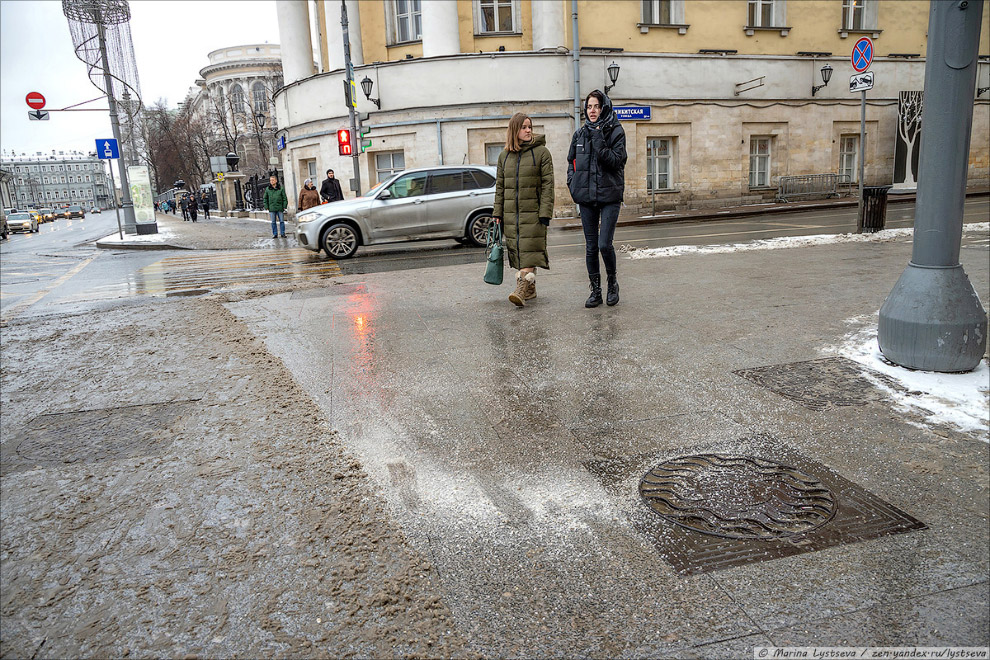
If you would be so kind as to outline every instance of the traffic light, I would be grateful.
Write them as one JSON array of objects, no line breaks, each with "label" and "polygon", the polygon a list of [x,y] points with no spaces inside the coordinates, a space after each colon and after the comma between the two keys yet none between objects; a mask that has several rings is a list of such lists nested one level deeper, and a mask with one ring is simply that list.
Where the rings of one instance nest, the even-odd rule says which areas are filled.
[{"label": "traffic light", "polygon": [[366,138],[366,135],[370,132],[370,128],[360,127],[360,135],[359,144],[361,153],[365,153],[368,148],[372,146],[372,141],[370,138]]},{"label": "traffic light", "polygon": [[350,132],[348,129],[337,129],[337,135],[339,155],[344,156],[351,156],[353,153]]}]

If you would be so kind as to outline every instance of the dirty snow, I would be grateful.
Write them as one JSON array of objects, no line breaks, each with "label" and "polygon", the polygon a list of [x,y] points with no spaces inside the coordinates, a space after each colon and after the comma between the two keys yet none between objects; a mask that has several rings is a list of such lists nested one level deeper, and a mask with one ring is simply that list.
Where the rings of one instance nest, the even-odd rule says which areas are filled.
[{"label": "dirty snow", "polygon": [[[838,354],[862,365],[862,375],[889,396],[900,410],[907,410],[920,414],[928,424],[935,426],[949,425],[980,438],[985,442],[990,442],[990,368],[984,358],[973,372],[962,374],[952,374],[909,370],[887,362],[879,349],[876,324],[850,332],[838,347],[826,348],[825,353]],[[881,374],[893,380],[899,386],[895,387],[876,374]],[[849,319],[849,323],[859,323],[861,319]]]},{"label": "dirty snow", "polygon": [[[736,244],[682,245],[644,249],[622,244],[620,251],[626,253],[633,259],[658,258],[673,257],[692,254],[701,255],[792,248],[855,242],[886,242],[913,235],[913,228],[902,228],[885,230],[870,234],[830,234],[760,239]],[[990,223],[970,223],[963,225],[963,232],[990,232]]]}]

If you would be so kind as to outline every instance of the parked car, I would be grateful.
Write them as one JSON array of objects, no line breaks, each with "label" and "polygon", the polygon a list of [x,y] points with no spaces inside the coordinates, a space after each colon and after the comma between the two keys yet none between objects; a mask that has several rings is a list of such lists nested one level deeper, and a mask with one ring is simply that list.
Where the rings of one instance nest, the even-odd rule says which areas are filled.
[{"label": "parked car", "polygon": [[478,246],[485,246],[494,204],[496,169],[489,166],[463,165],[406,170],[393,175],[359,198],[316,206],[296,216],[297,224],[295,235],[300,245],[317,253],[321,248],[332,258],[342,259],[352,257],[360,246],[408,241],[450,238]]},{"label": "parked car", "polygon": [[39,231],[37,215],[29,212],[20,212],[10,214],[7,218],[8,227],[10,231],[35,232]]},{"label": "parked car", "polygon": [[78,205],[71,205],[66,208],[66,218],[84,218],[85,213],[82,207]]},{"label": "parked car", "polygon": [[38,210],[39,215],[42,222],[51,222],[55,220],[55,211],[50,208],[43,208]]}]

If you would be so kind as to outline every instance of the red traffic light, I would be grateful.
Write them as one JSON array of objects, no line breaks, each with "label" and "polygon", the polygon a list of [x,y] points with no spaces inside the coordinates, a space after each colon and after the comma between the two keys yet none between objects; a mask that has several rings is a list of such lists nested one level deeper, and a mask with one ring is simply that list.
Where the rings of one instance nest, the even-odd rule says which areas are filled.
[{"label": "red traffic light", "polygon": [[345,156],[349,156],[353,155],[350,133],[349,129],[339,129],[337,132],[339,155]]}]

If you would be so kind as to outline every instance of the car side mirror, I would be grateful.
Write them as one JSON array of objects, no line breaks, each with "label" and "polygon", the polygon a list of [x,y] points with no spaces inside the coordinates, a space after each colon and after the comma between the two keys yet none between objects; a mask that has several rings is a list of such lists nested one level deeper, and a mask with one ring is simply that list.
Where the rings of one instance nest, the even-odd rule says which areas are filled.
[{"label": "car side mirror", "polygon": [[392,195],[390,191],[391,190],[385,189],[378,195],[378,199],[382,200],[389,199],[393,196]]}]

